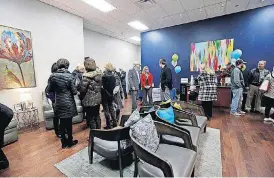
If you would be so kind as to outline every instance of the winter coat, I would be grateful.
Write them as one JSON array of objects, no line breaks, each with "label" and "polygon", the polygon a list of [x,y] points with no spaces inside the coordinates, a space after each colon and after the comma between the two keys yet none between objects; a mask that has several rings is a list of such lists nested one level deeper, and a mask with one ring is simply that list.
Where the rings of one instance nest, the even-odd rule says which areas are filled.
[{"label": "winter coat", "polygon": [[269,74],[270,74],[269,70],[265,69],[263,69],[263,79],[260,78],[260,72],[258,68],[254,68],[256,69],[252,69],[249,74],[248,79],[248,84],[251,84],[255,86],[260,86],[262,83],[264,78]]},{"label": "winter coat", "polygon": [[71,118],[77,115],[77,111],[76,104],[74,99],[74,95],[78,94],[77,93],[76,87],[74,83],[74,78],[72,74],[66,69],[62,68],[63,69],[58,69],[56,73],[52,74],[50,77],[46,93],[54,92],[56,97],[55,104],[55,116],[60,119]]},{"label": "winter coat", "polygon": [[108,102],[113,100],[114,99],[113,96],[113,91],[116,85],[116,80],[114,74],[110,71],[106,71],[103,73],[102,80],[102,102]]},{"label": "winter coat", "polygon": [[213,74],[208,74],[204,72],[202,72],[198,77],[199,84],[200,86],[199,91],[198,100],[203,101],[213,101],[217,100],[217,93],[216,76]]},{"label": "winter coat", "polygon": [[114,95],[114,101],[116,105],[117,103],[117,109],[122,109],[123,107],[122,98],[124,98],[123,90],[121,82],[119,75],[115,72],[114,71],[115,80],[116,78],[115,87],[119,88],[119,91],[115,94]]},{"label": "winter coat", "polygon": [[98,69],[94,70],[96,71],[91,71],[83,74],[83,79],[80,85],[80,99],[82,99],[82,103],[84,107],[89,107],[99,105],[101,102],[101,97],[102,79],[102,72]]},{"label": "winter coat", "polygon": [[0,103],[0,119],[4,119],[6,122],[6,120],[10,120],[12,119],[14,114],[12,109],[11,109],[5,105]]}]

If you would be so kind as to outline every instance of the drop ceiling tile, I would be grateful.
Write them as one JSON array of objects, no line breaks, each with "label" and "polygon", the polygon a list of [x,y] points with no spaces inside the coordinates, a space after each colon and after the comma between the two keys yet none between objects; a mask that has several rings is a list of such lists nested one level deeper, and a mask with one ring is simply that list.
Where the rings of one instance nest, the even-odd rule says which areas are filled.
[{"label": "drop ceiling tile", "polygon": [[113,17],[120,21],[127,23],[132,20],[132,17],[122,11],[118,9],[117,9],[113,11],[111,11],[108,13],[106,14]]},{"label": "drop ceiling tile", "polygon": [[90,8],[94,8],[92,7],[80,0],[68,0],[63,4],[71,8],[81,12],[81,13],[86,14],[88,13]]},{"label": "drop ceiling tile", "polygon": [[165,3],[173,1],[174,0],[154,0],[156,3],[162,5],[160,4],[165,4]]},{"label": "drop ceiling tile", "polygon": [[67,2],[69,0],[53,0],[61,4],[63,4]]},{"label": "drop ceiling tile", "polygon": [[50,5],[58,8],[61,7],[62,4],[53,0],[40,0],[40,1]]},{"label": "drop ceiling tile", "polygon": [[204,3],[203,0],[180,0],[182,5],[186,11],[188,11],[204,7]]},{"label": "drop ceiling tile", "polygon": [[184,12],[184,9],[179,0],[173,0],[169,2],[164,4],[160,5],[168,15],[171,15]]},{"label": "drop ceiling tile", "polygon": [[217,4],[222,2],[226,2],[226,0],[204,0],[205,7],[206,6]]},{"label": "drop ceiling tile", "polygon": [[150,17],[155,18],[162,18],[168,16],[168,15],[161,7],[157,5],[158,6],[152,7],[154,8],[146,9],[145,11]]},{"label": "drop ceiling tile", "polygon": [[76,10],[69,7],[64,4],[62,5],[59,7],[57,7],[72,14],[82,17],[84,17],[84,14],[79,11]]},{"label": "drop ceiling tile", "polygon": [[157,5],[157,4],[151,1],[144,2],[138,1],[133,3],[140,8],[141,10],[142,8],[142,10],[151,8]]},{"label": "drop ceiling tile", "polygon": [[189,19],[187,13],[178,13],[180,14],[175,14],[169,17],[175,22],[175,26],[176,25],[187,23],[189,22]]},{"label": "drop ceiling tile", "polygon": [[172,19],[168,16],[161,18],[155,20],[163,27],[165,27],[174,25],[174,23],[173,19]]},{"label": "drop ceiling tile", "polygon": [[247,8],[249,11],[249,9],[253,9],[261,7],[270,5],[274,4],[274,0],[266,0],[262,2],[262,0],[250,0],[250,1]]},{"label": "drop ceiling tile", "polygon": [[238,12],[246,10],[247,6],[248,6],[249,0],[229,0],[228,2],[227,0],[226,11],[225,9],[227,15],[228,14],[229,14]]},{"label": "drop ceiling tile", "polygon": [[191,21],[195,21],[202,20],[206,19],[206,15],[207,16],[204,8],[198,8],[200,9],[191,10],[193,11],[188,11],[187,14],[190,20]]},{"label": "drop ceiling tile", "polygon": [[138,8],[132,1],[128,0],[106,0],[118,9],[130,15],[134,14],[135,13],[139,10],[139,6]]},{"label": "drop ceiling tile", "polygon": [[207,15],[207,18],[210,18],[224,15],[225,13],[225,2],[223,3],[224,2],[217,4],[216,4],[209,6],[205,7]]}]

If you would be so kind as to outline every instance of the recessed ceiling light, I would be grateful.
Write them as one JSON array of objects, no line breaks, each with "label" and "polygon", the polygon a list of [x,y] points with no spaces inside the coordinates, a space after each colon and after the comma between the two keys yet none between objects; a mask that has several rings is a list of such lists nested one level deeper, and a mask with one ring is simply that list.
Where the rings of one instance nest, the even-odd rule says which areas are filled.
[{"label": "recessed ceiling light", "polygon": [[114,7],[114,6],[104,0],[81,0],[84,2],[101,11],[106,13],[111,11],[117,8]]},{"label": "recessed ceiling light", "polygon": [[135,36],[131,37],[130,38],[130,39],[140,42],[141,40],[139,37]]},{"label": "recessed ceiling light", "polygon": [[131,27],[136,29],[140,31],[144,31],[149,29],[147,26],[142,23],[138,21],[131,21],[133,22],[129,22],[128,25],[131,26]]}]

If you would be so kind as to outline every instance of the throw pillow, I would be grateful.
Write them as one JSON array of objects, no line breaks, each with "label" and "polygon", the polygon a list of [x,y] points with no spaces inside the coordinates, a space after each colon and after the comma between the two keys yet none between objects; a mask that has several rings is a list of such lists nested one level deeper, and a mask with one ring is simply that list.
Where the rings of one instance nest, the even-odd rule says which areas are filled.
[{"label": "throw pillow", "polygon": [[174,112],[172,107],[170,107],[166,109],[162,109],[157,111],[157,115],[162,119],[170,123],[174,124],[175,120]]},{"label": "throw pillow", "polygon": [[125,122],[124,126],[127,127],[131,126],[137,122],[141,119],[139,111],[136,109],[130,116],[128,120]]},{"label": "throw pillow", "polygon": [[138,142],[149,150],[153,152],[157,152],[155,151],[159,148],[158,147],[160,140],[158,136],[156,128],[153,121],[151,117],[151,115],[147,115],[147,116],[140,120],[138,122],[131,126],[132,135],[137,141]]}]

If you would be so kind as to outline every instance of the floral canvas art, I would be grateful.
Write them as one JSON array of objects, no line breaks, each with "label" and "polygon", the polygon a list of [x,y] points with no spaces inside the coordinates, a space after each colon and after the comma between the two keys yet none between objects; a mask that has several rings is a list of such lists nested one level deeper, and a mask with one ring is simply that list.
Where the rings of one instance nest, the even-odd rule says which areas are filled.
[{"label": "floral canvas art", "polygon": [[31,33],[28,31],[17,29],[0,25],[0,89],[24,88],[32,87],[36,86],[34,66]]},{"label": "floral canvas art", "polygon": [[231,58],[231,54],[233,51],[234,39],[223,39],[225,40],[206,41],[208,42],[192,43],[191,45],[190,66],[190,71],[200,71],[200,68],[201,64],[204,64],[211,69],[216,71],[219,68],[225,68],[226,65],[230,62]]}]

